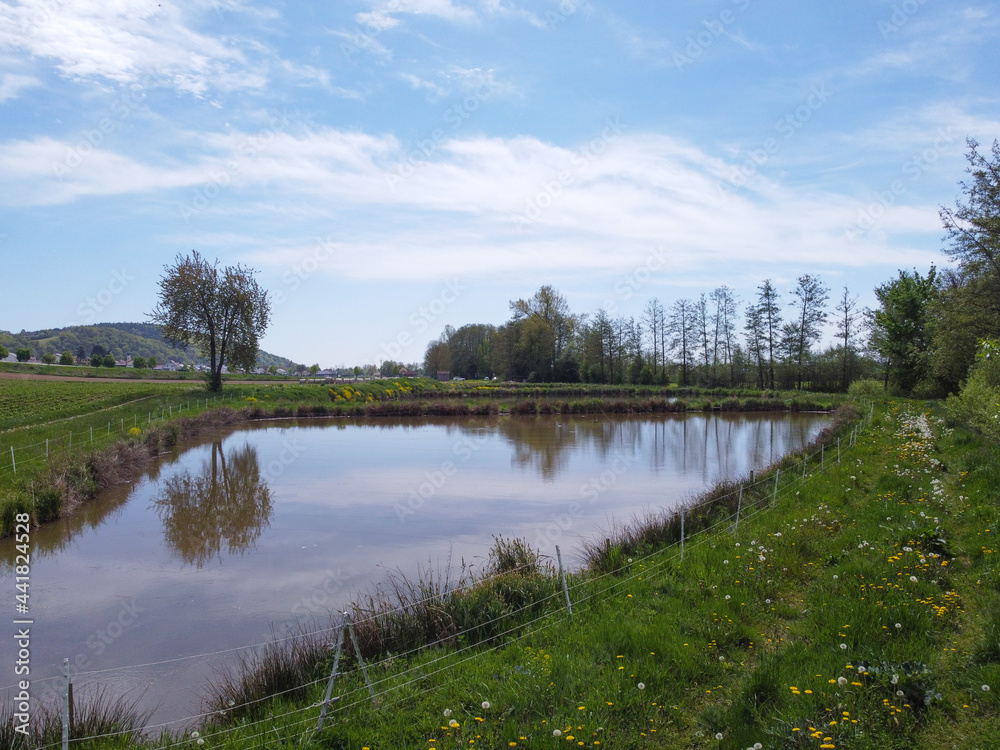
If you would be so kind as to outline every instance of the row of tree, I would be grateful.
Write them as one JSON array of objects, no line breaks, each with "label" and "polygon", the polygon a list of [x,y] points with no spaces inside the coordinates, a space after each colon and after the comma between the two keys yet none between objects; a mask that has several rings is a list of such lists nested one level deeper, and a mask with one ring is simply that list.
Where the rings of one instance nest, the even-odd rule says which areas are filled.
[{"label": "row of tree", "polygon": [[[816,275],[800,275],[795,286],[782,295],[769,278],[759,285],[753,298],[742,304],[730,287],[724,285],[696,298],[681,299],[666,305],[657,298],[649,299],[640,317],[612,316],[603,309],[589,315],[573,314],[565,298],[551,286],[543,286],[530,298],[510,301],[511,318],[503,325],[469,324],[457,329],[449,326],[425,349],[424,370],[429,374],[444,370],[463,378],[497,377],[514,380],[613,383],[678,383],[683,385],[844,390],[857,378],[880,377],[891,391],[904,395],[941,396],[959,391],[984,341],[1000,337],[1000,146],[994,141],[991,155],[980,154],[978,142],[969,139],[969,180],[960,182],[963,195],[954,208],[940,209],[949,242],[945,252],[957,265],[951,270],[905,271],[876,289],[879,308],[859,310],[857,297],[845,286],[831,303],[829,288]],[[833,342],[821,351],[816,347],[832,324]]]},{"label": "row of tree", "polygon": [[695,299],[680,299],[667,306],[657,298],[649,299],[640,318],[610,315],[603,308],[591,315],[572,314],[564,297],[551,286],[543,286],[530,298],[510,302],[511,319],[502,325],[472,324],[456,329],[449,326],[426,350],[424,368],[429,373],[445,369],[462,378],[498,377],[514,380],[611,383],[667,383],[709,386],[756,386],[762,388],[817,386],[845,389],[855,375],[870,373],[878,364],[867,361],[857,300],[845,287],[835,306],[838,345],[821,354],[814,351],[828,318],[829,290],[817,276],[802,275],[789,295],[790,314],[785,318],[781,295],[769,279],[761,284],[754,299],[743,308],[731,287],[723,285]]}]

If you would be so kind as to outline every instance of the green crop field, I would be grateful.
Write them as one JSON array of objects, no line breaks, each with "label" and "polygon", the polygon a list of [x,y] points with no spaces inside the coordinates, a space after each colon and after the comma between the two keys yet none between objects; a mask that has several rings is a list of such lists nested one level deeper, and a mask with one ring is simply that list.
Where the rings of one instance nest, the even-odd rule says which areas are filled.
[{"label": "green crop field", "polygon": [[78,416],[140,400],[191,392],[191,385],[163,384],[124,381],[120,383],[69,381],[65,382],[34,380],[0,380],[0,431],[44,423]]}]

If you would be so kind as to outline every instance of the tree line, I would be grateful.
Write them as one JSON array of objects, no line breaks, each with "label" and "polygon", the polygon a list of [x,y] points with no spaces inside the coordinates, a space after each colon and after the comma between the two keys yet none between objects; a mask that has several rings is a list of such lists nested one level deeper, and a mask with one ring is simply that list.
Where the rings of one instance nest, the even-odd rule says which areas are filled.
[{"label": "tree line", "polygon": [[[427,343],[423,366],[429,376],[441,370],[466,379],[489,377],[531,381],[656,384],[675,383],[686,386],[844,391],[856,380],[877,378],[891,394],[937,397],[959,392],[977,360],[1000,335],[1000,145],[994,141],[991,153],[980,153],[978,142],[969,139],[969,179],[959,182],[962,193],[954,208],[942,207],[940,214],[947,236],[946,255],[955,262],[955,268],[903,271],[874,290],[879,304],[875,309],[860,309],[857,297],[845,286],[831,299],[831,291],[817,275],[802,274],[791,289],[780,290],[766,278],[749,300],[741,300],[726,284],[698,296],[665,303],[656,297],[648,300],[640,316],[613,316],[602,308],[591,314],[574,314],[562,294],[548,284],[541,287],[529,298],[509,301],[511,318],[501,325],[469,324],[456,329],[448,325],[439,338]],[[832,342],[820,350],[824,330],[832,333]]]}]

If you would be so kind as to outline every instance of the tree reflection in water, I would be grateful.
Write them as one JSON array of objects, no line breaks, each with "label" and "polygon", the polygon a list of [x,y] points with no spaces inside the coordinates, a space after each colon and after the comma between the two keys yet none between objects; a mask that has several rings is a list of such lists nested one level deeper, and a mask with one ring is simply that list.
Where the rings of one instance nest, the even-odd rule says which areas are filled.
[{"label": "tree reflection in water", "polygon": [[164,482],[163,491],[152,501],[163,523],[166,541],[180,556],[185,563],[196,564],[199,568],[213,558],[220,558],[223,550],[230,554],[243,553],[252,548],[263,531],[269,525],[272,511],[272,493],[262,475],[256,450],[248,444],[230,451],[227,459],[220,440],[212,442],[210,459],[206,459],[199,473],[186,472],[171,477]]}]

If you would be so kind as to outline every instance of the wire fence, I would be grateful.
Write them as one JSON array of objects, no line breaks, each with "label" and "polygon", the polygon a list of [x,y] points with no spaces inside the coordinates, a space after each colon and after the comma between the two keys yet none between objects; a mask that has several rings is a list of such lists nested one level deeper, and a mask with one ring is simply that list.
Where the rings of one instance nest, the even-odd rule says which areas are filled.
[{"label": "wire fence", "polygon": [[[707,504],[717,504],[757,489],[768,489],[759,496],[767,501],[737,506],[735,511],[714,520],[712,524],[685,537],[682,525],[681,540],[628,559],[636,571],[623,573],[621,569],[573,576],[567,588],[574,608],[606,598],[613,589],[672,564],[683,563],[684,552],[708,543],[721,531],[737,534],[740,521],[747,522],[773,509],[780,498],[793,497],[792,491],[805,484],[812,471],[824,471],[827,463],[840,463],[842,450],[853,446],[874,418],[874,405],[866,403],[866,412],[850,431],[843,446],[841,437],[801,455],[794,468],[782,472],[780,465],[787,462],[787,456],[751,481],[740,482],[736,488],[723,495],[711,495],[685,506],[681,512],[689,513]],[[462,638],[487,625],[513,622],[493,637],[525,640],[565,620],[566,604],[553,605],[564,596],[559,587],[551,594],[448,637],[368,663],[369,669],[380,669],[442,645],[443,641],[462,644],[429,660],[359,684],[342,692],[325,711],[329,722],[369,701],[369,690],[375,690],[380,699],[379,710],[387,710],[407,699],[405,695],[395,699],[391,696],[419,683],[421,693],[438,692],[461,677],[454,668],[489,653],[478,641]],[[224,741],[233,731],[253,741],[263,742],[266,733],[280,720],[298,716],[302,717],[282,729],[302,730],[284,740],[301,738],[315,733],[318,714],[323,705],[322,701],[253,720],[243,719],[238,725],[205,727],[200,736],[206,741]],[[158,661],[75,673],[80,678],[248,652],[273,644],[337,633],[346,625],[341,619],[328,627],[248,645]],[[184,728],[213,717],[218,712],[204,712],[144,727],[144,733],[161,736],[159,747],[167,749],[191,744]],[[480,577],[396,608],[390,608],[353,621],[358,626],[479,586],[504,572]],[[356,676],[364,667],[364,661],[357,666],[279,692],[227,707],[233,713],[286,694],[314,688],[332,678]],[[43,750],[134,734],[133,730],[74,738],[38,747]],[[547,604],[548,610],[524,623],[515,619],[525,611]],[[455,674],[430,687],[427,679],[452,670]],[[36,683],[71,679],[68,672],[63,676],[32,681]]]},{"label": "wire fence", "polygon": [[[236,404],[245,397],[241,389],[212,397],[185,397],[164,401],[162,397],[150,396],[140,401],[158,400],[155,408],[135,409],[135,402],[112,408],[107,411],[122,411],[104,420],[86,419],[87,423],[64,431],[52,428],[53,436],[25,444],[16,444],[12,441],[0,442],[0,479],[9,479],[70,455],[82,455],[88,451],[109,445],[129,435],[129,431],[135,429],[143,432],[155,426],[161,426],[177,416],[193,416],[211,408]],[[61,421],[70,421],[78,418],[69,418]]]}]

